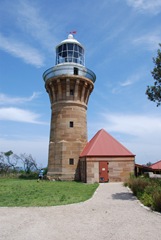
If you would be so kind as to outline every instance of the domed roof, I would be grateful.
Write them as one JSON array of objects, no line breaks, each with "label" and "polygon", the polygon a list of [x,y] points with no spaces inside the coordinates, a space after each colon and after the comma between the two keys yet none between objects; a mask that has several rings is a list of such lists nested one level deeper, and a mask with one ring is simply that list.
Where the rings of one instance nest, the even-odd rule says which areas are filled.
[{"label": "domed roof", "polygon": [[63,44],[68,43],[75,43],[79,45],[83,48],[84,48],[81,43],[77,41],[71,33],[68,35],[68,38],[60,42],[56,47],[56,48]]}]

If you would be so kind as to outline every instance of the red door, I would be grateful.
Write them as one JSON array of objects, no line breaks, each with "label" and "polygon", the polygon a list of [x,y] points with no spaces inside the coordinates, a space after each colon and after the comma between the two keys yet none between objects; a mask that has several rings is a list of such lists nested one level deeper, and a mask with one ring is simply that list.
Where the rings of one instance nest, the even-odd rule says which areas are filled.
[{"label": "red door", "polygon": [[99,162],[99,182],[103,182],[101,183],[105,182],[108,182],[109,178],[108,180],[108,162],[102,161],[103,162]]}]

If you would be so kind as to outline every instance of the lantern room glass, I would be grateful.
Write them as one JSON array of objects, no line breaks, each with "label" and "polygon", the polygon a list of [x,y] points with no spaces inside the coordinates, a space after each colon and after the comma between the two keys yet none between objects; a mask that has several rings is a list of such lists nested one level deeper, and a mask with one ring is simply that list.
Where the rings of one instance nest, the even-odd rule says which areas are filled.
[{"label": "lantern room glass", "polygon": [[65,43],[63,44],[58,46],[56,50],[56,65],[59,64],[64,63],[71,62],[79,64],[84,65],[84,49],[82,47],[75,43]]}]

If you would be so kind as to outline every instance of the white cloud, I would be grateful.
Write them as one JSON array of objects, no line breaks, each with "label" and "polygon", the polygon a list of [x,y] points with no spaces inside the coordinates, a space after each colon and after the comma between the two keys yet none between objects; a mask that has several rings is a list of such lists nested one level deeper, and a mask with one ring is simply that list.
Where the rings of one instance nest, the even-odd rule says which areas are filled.
[{"label": "white cloud", "polygon": [[131,85],[132,85],[139,80],[140,80],[141,76],[140,74],[134,74],[129,77],[124,81],[120,83],[120,85],[121,87],[125,87]]},{"label": "white cloud", "polygon": [[39,41],[39,43],[40,43],[51,50],[51,46],[52,47],[55,45],[53,43],[55,39],[54,35],[52,35],[53,30],[54,26],[55,28],[58,27],[53,24],[55,24],[53,21],[51,25],[48,17],[48,21],[44,18],[43,17],[43,12],[40,11],[40,5],[36,5],[36,4],[30,1],[28,1],[22,0],[24,1],[20,1],[19,5],[16,8],[16,12],[17,16],[16,18],[18,25],[25,33],[26,35],[26,32],[35,39]]},{"label": "white cloud", "polygon": [[157,14],[161,12],[161,0],[126,0],[127,4],[130,6],[131,6],[137,10],[141,12],[149,12],[153,14]]},{"label": "white cloud", "polygon": [[17,108],[9,107],[11,108],[0,108],[0,120],[14,121],[19,122],[33,123],[38,124],[46,124],[44,123],[39,121],[40,115],[30,111]]},{"label": "white cloud", "polygon": [[142,69],[138,69],[137,68],[136,73],[134,73],[129,76],[123,81],[119,82],[118,85],[117,85],[112,89],[112,93],[115,94],[117,94],[121,92],[124,87],[127,87],[132,85],[145,78],[145,77],[147,73],[147,72],[143,67]]},{"label": "white cloud", "polygon": [[136,155],[136,163],[141,164],[145,164],[149,162],[155,163],[156,162],[161,159],[160,146],[159,142],[158,145],[156,142],[155,145],[152,141],[148,143],[147,142],[139,141],[122,141],[122,144],[127,147],[130,151]]},{"label": "white cloud", "polygon": [[146,74],[147,76],[147,71],[144,67],[140,67],[142,68],[136,69],[136,72],[132,74],[125,79],[125,81],[120,82],[120,86],[123,87],[124,87],[135,84],[136,83],[139,81],[140,81],[145,78]]},{"label": "white cloud", "polygon": [[33,65],[37,67],[42,67],[44,64],[44,58],[42,54],[36,49],[24,43],[14,39],[5,37],[1,34],[0,35],[0,49],[9,53],[16,57],[23,59],[26,63]]},{"label": "white cloud", "polygon": [[[151,141],[152,136],[155,136],[155,139],[158,138],[161,140],[161,136],[157,133],[161,132],[161,116],[141,115],[133,114],[129,115],[123,114],[103,114],[104,120],[106,123],[105,125],[109,130],[114,132],[118,132],[135,136],[136,137],[144,139],[147,141]],[[147,136],[149,136],[149,139],[147,139]]]},{"label": "white cloud", "polygon": [[125,80],[125,81],[120,83],[120,86],[125,87],[133,84],[133,81],[130,79],[129,79]]},{"label": "white cloud", "polygon": [[161,34],[159,33],[147,33],[149,34],[145,34],[137,37],[132,40],[132,43],[137,46],[143,45],[142,46],[142,48],[152,51],[157,50],[159,46],[157,45],[160,43],[161,39]]},{"label": "white cloud", "polygon": [[26,102],[30,102],[36,98],[41,94],[37,92],[34,92],[31,96],[27,97],[12,97],[2,93],[0,93],[0,105],[11,104],[21,104]]},{"label": "white cloud", "polygon": [[161,115],[152,115],[134,114],[112,113],[104,113],[99,115],[101,119],[100,122],[97,118],[97,122],[93,122],[89,124],[90,128],[90,139],[99,129],[104,128],[108,132],[126,147],[132,152],[136,155],[136,162],[141,164],[146,163],[150,161],[153,162],[157,161],[161,159],[161,152],[160,148],[161,136]]}]

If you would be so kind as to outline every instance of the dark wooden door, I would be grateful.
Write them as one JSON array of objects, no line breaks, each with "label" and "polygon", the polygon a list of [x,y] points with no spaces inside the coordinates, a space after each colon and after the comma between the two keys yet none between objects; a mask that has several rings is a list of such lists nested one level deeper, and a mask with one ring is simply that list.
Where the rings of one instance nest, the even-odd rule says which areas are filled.
[{"label": "dark wooden door", "polygon": [[103,162],[99,162],[99,182],[108,182],[109,178],[108,177],[108,162],[102,161]]}]

